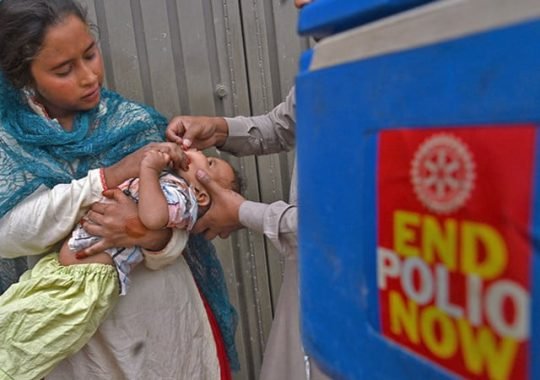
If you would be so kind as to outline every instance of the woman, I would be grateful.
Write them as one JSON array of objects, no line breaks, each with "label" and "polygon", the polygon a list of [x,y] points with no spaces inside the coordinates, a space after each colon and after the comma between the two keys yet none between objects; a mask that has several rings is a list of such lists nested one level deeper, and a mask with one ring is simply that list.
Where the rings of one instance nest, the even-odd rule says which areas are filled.
[{"label": "woman", "polygon": [[[166,121],[152,109],[136,104],[102,88],[103,68],[100,51],[89,29],[85,14],[78,4],[70,0],[2,0],[0,4],[0,68],[4,78],[0,78],[0,232],[2,239],[0,256],[8,258],[41,254],[54,251],[88,207],[98,199],[106,186],[114,186],[120,178],[135,176],[141,156],[145,143],[163,140]],[[86,347],[62,363],[46,378],[50,379],[107,378],[227,378],[226,360],[219,360],[219,331],[212,329],[213,314],[208,312],[185,259],[175,260],[175,235],[169,229],[146,234],[137,229],[126,229],[126,220],[137,220],[134,205],[125,213],[127,199],[116,191],[116,204],[96,206],[91,218],[96,224],[90,232],[104,237],[102,245],[123,246],[138,245],[146,249],[146,265],[154,270],[169,264],[159,272],[151,272],[141,266],[133,272],[131,293],[123,298]],[[222,306],[215,315],[234,321],[234,313],[223,299],[223,287],[208,291],[205,283],[199,282],[200,289],[214,306],[219,300]],[[215,258],[213,248],[198,239],[190,244],[189,257]],[[180,161],[180,155],[172,145],[161,144],[159,150],[166,149]],[[210,272],[219,279],[220,270]]]}]

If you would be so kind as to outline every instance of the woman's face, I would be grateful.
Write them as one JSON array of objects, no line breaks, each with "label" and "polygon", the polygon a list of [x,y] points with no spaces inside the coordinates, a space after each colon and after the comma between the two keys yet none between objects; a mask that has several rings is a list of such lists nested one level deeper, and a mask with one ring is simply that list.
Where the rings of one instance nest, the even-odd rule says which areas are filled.
[{"label": "woman's face", "polygon": [[49,28],[46,32],[42,48],[32,62],[31,68],[37,99],[46,109],[50,117],[59,119],[71,117],[78,112],[92,109],[98,105],[100,100],[100,90],[103,80],[103,64],[100,51],[86,23],[75,16],[69,15],[60,23]]}]

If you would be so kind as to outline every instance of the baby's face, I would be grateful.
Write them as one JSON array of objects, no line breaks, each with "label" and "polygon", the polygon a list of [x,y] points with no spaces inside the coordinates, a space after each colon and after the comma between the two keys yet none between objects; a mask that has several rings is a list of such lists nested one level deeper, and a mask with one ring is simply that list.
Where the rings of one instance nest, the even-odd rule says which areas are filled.
[{"label": "baby's face", "polygon": [[201,151],[193,150],[185,151],[191,162],[187,171],[180,171],[181,176],[196,188],[199,188],[203,187],[196,177],[196,173],[199,169],[203,170],[208,174],[210,178],[217,182],[222,186],[230,190],[235,180],[235,174],[230,164],[224,160],[214,157],[205,156]]}]

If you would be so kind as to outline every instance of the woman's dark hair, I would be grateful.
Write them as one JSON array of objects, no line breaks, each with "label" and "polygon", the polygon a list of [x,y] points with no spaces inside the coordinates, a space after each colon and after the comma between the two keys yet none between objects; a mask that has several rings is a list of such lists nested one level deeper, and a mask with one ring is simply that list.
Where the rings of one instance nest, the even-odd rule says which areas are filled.
[{"label": "woman's dark hair", "polygon": [[39,53],[46,33],[49,28],[62,22],[67,16],[74,15],[87,24],[87,11],[74,0],[0,0],[0,69],[8,81],[16,88],[21,88],[33,83],[30,67],[33,59]]}]

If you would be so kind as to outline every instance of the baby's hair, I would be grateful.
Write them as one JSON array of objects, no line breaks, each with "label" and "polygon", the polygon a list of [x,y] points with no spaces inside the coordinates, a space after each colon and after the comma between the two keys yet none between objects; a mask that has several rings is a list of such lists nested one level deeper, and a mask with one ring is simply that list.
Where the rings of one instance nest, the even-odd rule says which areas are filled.
[{"label": "baby's hair", "polygon": [[31,65],[32,61],[41,49],[47,29],[62,22],[67,16],[74,15],[91,27],[87,19],[87,10],[74,0],[0,0],[0,69],[8,81],[16,88],[21,88],[33,84],[33,78],[31,72]]},{"label": "baby's hair", "polygon": [[224,161],[230,166],[233,172],[234,178],[230,184],[225,184],[230,186],[229,188],[238,194],[243,195],[246,187],[246,183],[243,177],[242,177],[237,169],[229,160],[222,156],[221,152],[218,149],[215,154],[211,155]]},{"label": "baby's hair", "polygon": [[234,175],[234,179],[231,185],[231,190],[235,191],[241,195],[243,195],[243,194],[245,190],[245,183],[244,179],[240,174],[238,170],[232,165],[231,165]]}]

